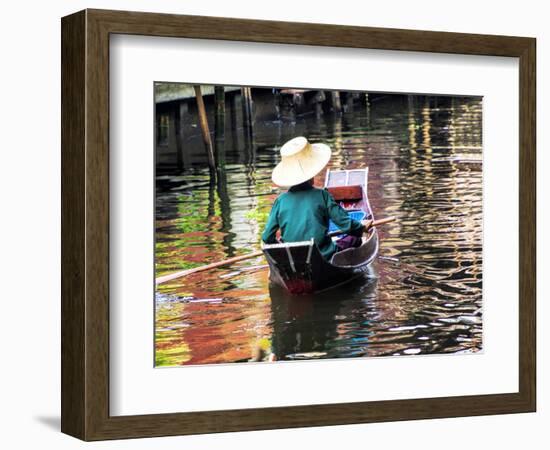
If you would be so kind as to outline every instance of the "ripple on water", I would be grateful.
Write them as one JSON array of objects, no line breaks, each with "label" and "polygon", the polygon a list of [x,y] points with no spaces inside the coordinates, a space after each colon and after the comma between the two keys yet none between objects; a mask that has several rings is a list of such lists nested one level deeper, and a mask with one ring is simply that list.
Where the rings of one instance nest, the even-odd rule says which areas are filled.
[{"label": "ripple on water", "polygon": [[[481,100],[473,98],[438,98],[437,107],[420,96],[407,103],[406,97],[386,98],[342,116],[305,117],[293,123],[256,124],[254,148],[246,148],[243,139],[226,139],[226,168],[219,185],[210,185],[201,147],[189,150],[197,162],[176,175],[160,173],[157,178],[156,207],[156,270],[158,275],[220,260],[258,248],[259,237],[277,191],[270,182],[271,171],[278,160],[278,146],[295,135],[306,135],[313,141],[325,141],[334,149],[330,168],[369,167],[369,198],[377,217],[396,215],[397,221],[380,229],[381,256],[374,264],[375,279],[358,281],[314,298],[290,298],[277,289],[270,289],[265,264],[261,258],[194,275],[159,286],[156,296],[156,364],[171,365],[248,361],[255,348],[276,355],[277,359],[301,360],[305,359],[477,352],[482,349],[482,246]],[[324,177],[320,175],[315,182],[321,185]]]}]

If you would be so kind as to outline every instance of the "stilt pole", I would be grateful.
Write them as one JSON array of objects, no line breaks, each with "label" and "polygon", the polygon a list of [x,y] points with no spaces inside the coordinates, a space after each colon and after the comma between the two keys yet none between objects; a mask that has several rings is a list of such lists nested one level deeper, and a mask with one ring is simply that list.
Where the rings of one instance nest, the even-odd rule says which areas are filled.
[{"label": "stilt pole", "polygon": [[182,136],[182,132],[181,128],[182,128],[181,116],[180,105],[176,104],[173,113],[174,117],[173,122],[175,130],[175,138],[176,156],[177,166],[180,171],[183,167],[183,154],[182,143],[183,141]]},{"label": "stilt pole", "polygon": [[215,133],[216,139],[223,139],[225,128],[225,91],[223,86],[215,86]]},{"label": "stilt pole", "polygon": [[332,91],[331,94],[332,104],[332,108],[334,112],[339,113],[342,111],[341,101],[340,96],[340,92],[338,91]]},{"label": "stilt pole", "polygon": [[209,129],[207,117],[203,99],[200,85],[195,85],[194,87],[196,98],[199,116],[199,120],[202,133],[207,153],[209,166],[211,174],[215,177],[216,171],[216,166],[213,147]]},{"label": "stilt pole", "polygon": [[243,87],[241,90],[242,103],[243,113],[243,122],[244,126],[250,134],[252,134],[253,128],[253,103],[251,91],[251,87]]}]

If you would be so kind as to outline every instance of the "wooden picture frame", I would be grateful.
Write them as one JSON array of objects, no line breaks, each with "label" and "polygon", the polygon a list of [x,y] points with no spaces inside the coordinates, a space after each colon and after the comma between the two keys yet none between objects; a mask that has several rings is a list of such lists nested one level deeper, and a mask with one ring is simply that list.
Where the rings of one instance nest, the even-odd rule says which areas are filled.
[{"label": "wooden picture frame", "polygon": [[[535,66],[536,40],[531,38],[280,22],[99,10],[86,10],[62,18],[62,432],[86,440],[128,438],[360,423],[510,413],[536,411],[536,249],[536,219]],[[519,199],[519,391],[515,393],[298,406],[132,416],[109,416],[109,38],[110,34],[121,34],[259,42],[477,55],[518,57],[520,74]]]}]

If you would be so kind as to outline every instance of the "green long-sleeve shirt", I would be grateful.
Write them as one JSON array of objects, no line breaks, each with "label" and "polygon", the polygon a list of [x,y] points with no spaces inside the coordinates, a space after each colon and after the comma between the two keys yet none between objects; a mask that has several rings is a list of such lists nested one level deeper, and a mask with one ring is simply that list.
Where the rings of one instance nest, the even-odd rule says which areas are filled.
[{"label": "green long-sleeve shirt", "polygon": [[361,222],[350,218],[344,209],[337,204],[330,193],[323,189],[317,189],[309,185],[294,186],[288,191],[280,195],[275,201],[269,216],[262,238],[265,243],[276,243],[276,230],[281,229],[281,238],[283,242],[292,242],[307,241],[313,238],[323,256],[329,261],[338,248],[328,235],[329,219],[333,221],[343,233],[361,236],[363,228]]}]

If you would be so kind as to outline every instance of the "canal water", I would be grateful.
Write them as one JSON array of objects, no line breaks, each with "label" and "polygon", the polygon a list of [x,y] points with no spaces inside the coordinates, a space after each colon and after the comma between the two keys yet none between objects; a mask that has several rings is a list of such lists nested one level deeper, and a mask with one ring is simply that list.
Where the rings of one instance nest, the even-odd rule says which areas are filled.
[{"label": "canal water", "polygon": [[[374,98],[341,115],[304,116],[293,122],[264,122],[255,124],[253,140],[240,128],[218,143],[219,160],[225,165],[224,174],[216,184],[211,184],[202,145],[183,146],[192,161],[182,171],[158,170],[156,181],[156,276],[225,259],[259,249],[261,233],[272,203],[280,191],[270,182],[271,171],[279,160],[279,147],[288,140],[301,134],[313,142],[325,142],[333,148],[330,169],[369,168],[368,194],[376,217],[397,216],[397,221],[380,228],[380,257],[374,262],[368,276],[319,295],[295,297],[269,285],[267,264],[262,257],[187,276],[158,286],[155,298],[155,358],[157,366],[242,362],[254,357],[290,360],[480,352],[482,346],[482,99],[387,95]],[[316,185],[323,186],[324,173],[315,178]]]}]

